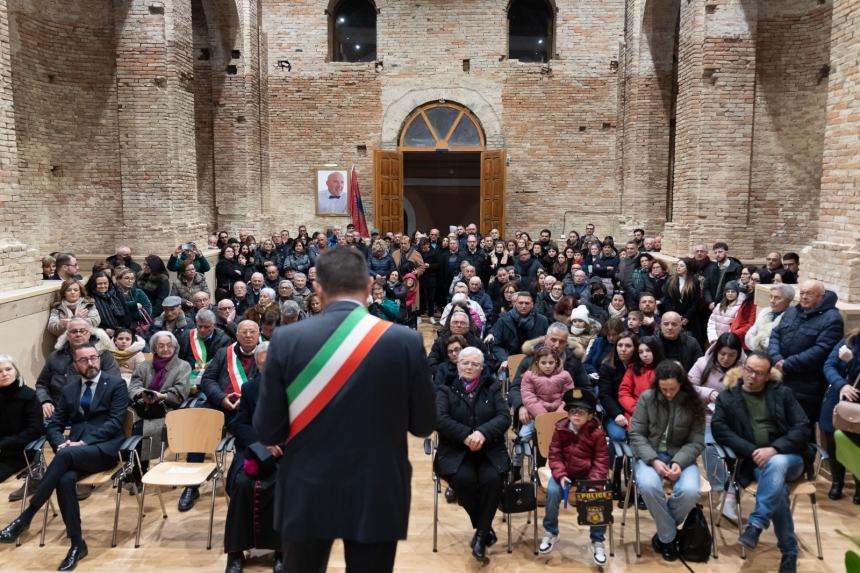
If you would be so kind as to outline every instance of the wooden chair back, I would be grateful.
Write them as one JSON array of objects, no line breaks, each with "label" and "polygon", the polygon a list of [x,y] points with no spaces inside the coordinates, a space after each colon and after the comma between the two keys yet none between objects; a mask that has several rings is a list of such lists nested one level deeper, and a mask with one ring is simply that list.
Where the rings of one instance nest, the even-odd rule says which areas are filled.
[{"label": "wooden chair back", "polygon": [[176,454],[193,452],[198,453],[207,453],[214,452],[221,437],[224,423],[224,415],[221,411],[208,408],[189,408],[173,410],[167,413],[165,420],[167,431],[167,440],[171,452]]},{"label": "wooden chair back", "polygon": [[539,415],[535,420],[535,430],[537,438],[537,445],[539,453],[542,457],[547,458],[549,449],[554,431],[555,424],[560,420],[567,417],[567,412],[550,412]]},{"label": "wooden chair back", "polygon": [[135,421],[135,414],[133,410],[127,408],[126,413],[123,425],[123,431],[126,438],[130,437],[132,434]]},{"label": "wooden chair back", "polygon": [[525,359],[526,355],[524,354],[514,354],[509,356],[507,361],[508,363],[508,370],[510,378],[512,381],[522,361]]}]

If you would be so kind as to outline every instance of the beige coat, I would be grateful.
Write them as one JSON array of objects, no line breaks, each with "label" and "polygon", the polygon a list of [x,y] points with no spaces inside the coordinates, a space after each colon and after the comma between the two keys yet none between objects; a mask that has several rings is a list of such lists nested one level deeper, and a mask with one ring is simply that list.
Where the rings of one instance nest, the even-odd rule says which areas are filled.
[{"label": "beige coat", "polygon": [[[166,404],[167,411],[178,408],[189,395],[191,366],[175,354],[166,367],[167,371],[163,385],[159,391],[167,395]],[[164,425],[164,418],[143,420],[141,435],[152,438],[151,447],[147,452],[145,447],[141,453],[142,460],[147,460],[157,457],[160,450],[162,433]],[[154,376],[154,369],[151,361],[143,361],[135,370],[129,384],[129,398],[132,403],[136,402]],[[135,423],[140,419],[136,414]]]},{"label": "beige coat", "polygon": [[65,333],[66,328],[60,325],[60,320],[75,318],[77,308],[82,304],[87,311],[86,319],[94,329],[100,325],[100,317],[98,312],[92,299],[86,298],[81,298],[77,304],[72,309],[66,300],[62,300],[52,305],[47,326],[47,331],[56,336],[59,336]]}]

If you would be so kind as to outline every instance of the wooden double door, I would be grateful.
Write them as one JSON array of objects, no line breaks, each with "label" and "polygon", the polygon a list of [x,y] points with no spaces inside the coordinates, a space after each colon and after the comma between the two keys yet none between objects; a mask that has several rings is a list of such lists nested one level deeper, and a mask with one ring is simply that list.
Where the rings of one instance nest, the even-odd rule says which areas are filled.
[{"label": "wooden double door", "polygon": [[[375,225],[381,234],[404,231],[404,183],[403,152],[375,150],[374,157],[375,192],[374,199]],[[489,234],[491,229],[497,228],[504,234],[506,150],[481,151],[480,182],[480,232],[484,235]]]}]

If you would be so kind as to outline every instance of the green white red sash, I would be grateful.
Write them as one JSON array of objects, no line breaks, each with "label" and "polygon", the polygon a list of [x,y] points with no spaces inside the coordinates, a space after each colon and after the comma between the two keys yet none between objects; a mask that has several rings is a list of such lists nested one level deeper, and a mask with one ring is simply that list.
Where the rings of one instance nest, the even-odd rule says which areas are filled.
[{"label": "green white red sash", "polygon": [[228,375],[234,392],[241,395],[241,388],[247,381],[247,377],[238,355],[238,342],[229,346],[227,350],[227,361]]},{"label": "green white red sash", "polygon": [[207,355],[207,350],[203,340],[199,335],[197,329],[190,329],[189,334],[190,345],[195,361],[195,365],[191,374],[191,381],[194,382],[201,376],[208,364]]},{"label": "green white red sash", "polygon": [[289,438],[292,438],[309,424],[333,398],[354,372],[376,343],[392,324],[370,315],[365,307],[359,305],[345,319],[296,378],[289,384],[286,390],[289,404],[290,428]]}]

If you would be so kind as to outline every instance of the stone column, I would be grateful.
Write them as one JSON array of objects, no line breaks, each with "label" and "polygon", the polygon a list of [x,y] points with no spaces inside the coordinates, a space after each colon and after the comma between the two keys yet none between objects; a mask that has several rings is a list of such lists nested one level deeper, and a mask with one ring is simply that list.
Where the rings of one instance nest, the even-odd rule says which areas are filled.
[{"label": "stone column", "polygon": [[10,290],[35,286],[40,282],[41,274],[37,252],[27,247],[25,234],[28,230],[21,222],[29,219],[22,216],[21,205],[19,199],[21,190],[18,184],[18,156],[15,129],[14,104],[11,71],[11,55],[7,0],[0,0],[0,291]]},{"label": "stone column", "polygon": [[750,174],[754,111],[757,4],[754,0],[710,0],[681,3],[677,116],[674,187],[671,223],[667,223],[664,250],[676,254],[688,254],[690,243],[702,241],[710,243],[721,238],[729,242],[734,256],[752,256],[753,238],[749,231]]},{"label": "stone column", "polygon": [[857,137],[860,132],[860,102],[857,95],[857,87],[860,83],[860,43],[857,39],[857,31],[860,27],[860,3],[856,0],[834,0],[833,7],[826,122],[820,195],[818,235],[811,248],[801,252],[801,274],[824,281],[828,288],[836,290],[841,301],[860,302],[860,154]]},{"label": "stone column", "polygon": [[206,228],[201,222],[197,196],[194,118],[192,22],[190,1],[185,0],[114,0],[116,36],[118,121],[120,137],[123,224],[134,252],[165,254],[181,242],[193,240],[205,245]]}]

